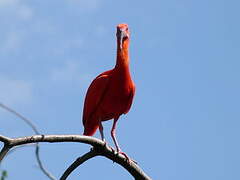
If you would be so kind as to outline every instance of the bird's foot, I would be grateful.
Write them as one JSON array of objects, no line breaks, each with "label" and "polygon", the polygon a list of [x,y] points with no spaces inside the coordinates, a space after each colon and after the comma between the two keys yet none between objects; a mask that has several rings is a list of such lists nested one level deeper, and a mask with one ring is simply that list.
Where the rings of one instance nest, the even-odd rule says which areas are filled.
[{"label": "bird's foot", "polygon": [[129,157],[127,154],[121,151],[118,151],[117,154],[122,154],[124,156],[128,163],[129,163],[131,159]]},{"label": "bird's foot", "polygon": [[115,155],[115,149],[109,145],[108,144],[105,140],[104,143],[103,147],[106,149],[110,148],[113,154],[114,153]]},{"label": "bird's foot", "polygon": [[128,163],[130,163],[130,161],[134,162],[136,164],[138,163],[133,159],[132,159],[125,153],[120,150],[116,152],[118,153],[116,154],[120,154],[123,155]]},{"label": "bird's foot", "polygon": [[103,147],[107,149],[108,148],[110,148],[113,153],[115,152],[114,148],[109,145],[108,144],[105,140],[103,140],[104,144],[103,143]]}]

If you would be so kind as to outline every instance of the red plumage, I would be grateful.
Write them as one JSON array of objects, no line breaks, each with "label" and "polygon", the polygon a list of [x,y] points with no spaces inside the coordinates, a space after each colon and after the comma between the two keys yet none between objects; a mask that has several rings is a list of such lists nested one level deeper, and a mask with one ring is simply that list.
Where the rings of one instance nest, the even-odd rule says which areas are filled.
[{"label": "red plumage", "polygon": [[128,25],[124,24],[119,24],[117,27],[117,58],[115,67],[111,70],[105,72],[99,75],[94,79],[89,87],[85,98],[83,114],[84,135],[92,136],[96,131],[99,128],[102,138],[104,141],[102,122],[107,120],[114,119],[114,121],[111,133],[118,152],[121,152],[115,137],[115,129],[116,123],[119,117],[123,114],[125,114],[130,110],[135,92],[135,86],[131,78],[129,67],[129,56],[128,51],[130,34],[128,29]]}]

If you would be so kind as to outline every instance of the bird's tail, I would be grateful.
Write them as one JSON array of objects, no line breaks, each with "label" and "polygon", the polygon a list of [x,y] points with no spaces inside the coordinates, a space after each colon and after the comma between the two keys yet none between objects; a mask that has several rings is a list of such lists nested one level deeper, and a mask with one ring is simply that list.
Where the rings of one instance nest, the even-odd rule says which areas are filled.
[{"label": "bird's tail", "polygon": [[90,136],[94,135],[99,126],[99,123],[93,123],[89,124],[91,123],[86,123],[84,126],[84,131],[83,135]]}]

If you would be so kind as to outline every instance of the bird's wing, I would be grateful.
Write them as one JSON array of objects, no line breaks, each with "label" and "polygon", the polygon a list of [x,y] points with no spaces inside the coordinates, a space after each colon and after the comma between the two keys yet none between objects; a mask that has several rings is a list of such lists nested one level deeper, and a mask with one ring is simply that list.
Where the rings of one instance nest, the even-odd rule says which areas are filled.
[{"label": "bird's wing", "polygon": [[94,79],[88,89],[85,99],[83,113],[83,126],[93,114],[96,110],[104,95],[109,81],[109,74],[111,73],[111,69],[110,71],[107,71],[101,74]]},{"label": "bird's wing", "polygon": [[131,89],[130,95],[129,95],[127,107],[124,113],[125,114],[127,114],[129,111],[131,107],[135,93],[135,86],[136,85],[132,84],[133,85]]}]

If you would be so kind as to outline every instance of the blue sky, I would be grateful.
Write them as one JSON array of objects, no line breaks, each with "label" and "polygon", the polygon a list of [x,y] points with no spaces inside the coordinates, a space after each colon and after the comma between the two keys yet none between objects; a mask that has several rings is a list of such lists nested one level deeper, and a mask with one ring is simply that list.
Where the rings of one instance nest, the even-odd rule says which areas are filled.
[{"label": "blue sky", "polygon": [[[115,28],[118,23],[128,23],[131,31],[131,43],[130,47],[131,63],[131,72],[137,88],[134,103],[129,113],[120,118],[117,130],[117,136],[122,149],[131,157],[137,160],[139,164],[153,179],[170,180],[236,180],[240,179],[239,169],[240,155],[239,133],[240,120],[240,86],[239,82],[240,72],[240,48],[239,1],[233,0],[207,0],[197,1],[183,0],[121,1],[99,0],[53,0],[49,1],[33,0],[0,0],[0,101],[16,110],[32,120],[43,134],[81,134],[83,130],[81,119],[83,102],[87,88],[94,77],[100,73],[113,67],[115,62],[116,48]],[[65,144],[42,144],[41,152],[43,161],[54,175],[59,177],[70,163],[89,149],[88,145],[63,143]],[[10,154],[2,163],[1,168],[9,170],[9,179],[16,180],[20,178],[40,180],[47,179],[37,167],[33,147],[25,147]],[[130,175],[119,166],[106,159],[99,157],[91,160],[79,168],[71,175],[70,179],[95,179],[99,177],[103,179],[130,179]],[[1,125],[0,130],[1,134],[14,137],[34,134],[22,121],[10,114],[0,109]],[[112,121],[104,122],[105,133],[108,143],[112,145],[112,141],[109,135]],[[98,132],[95,137],[100,137]]]}]

